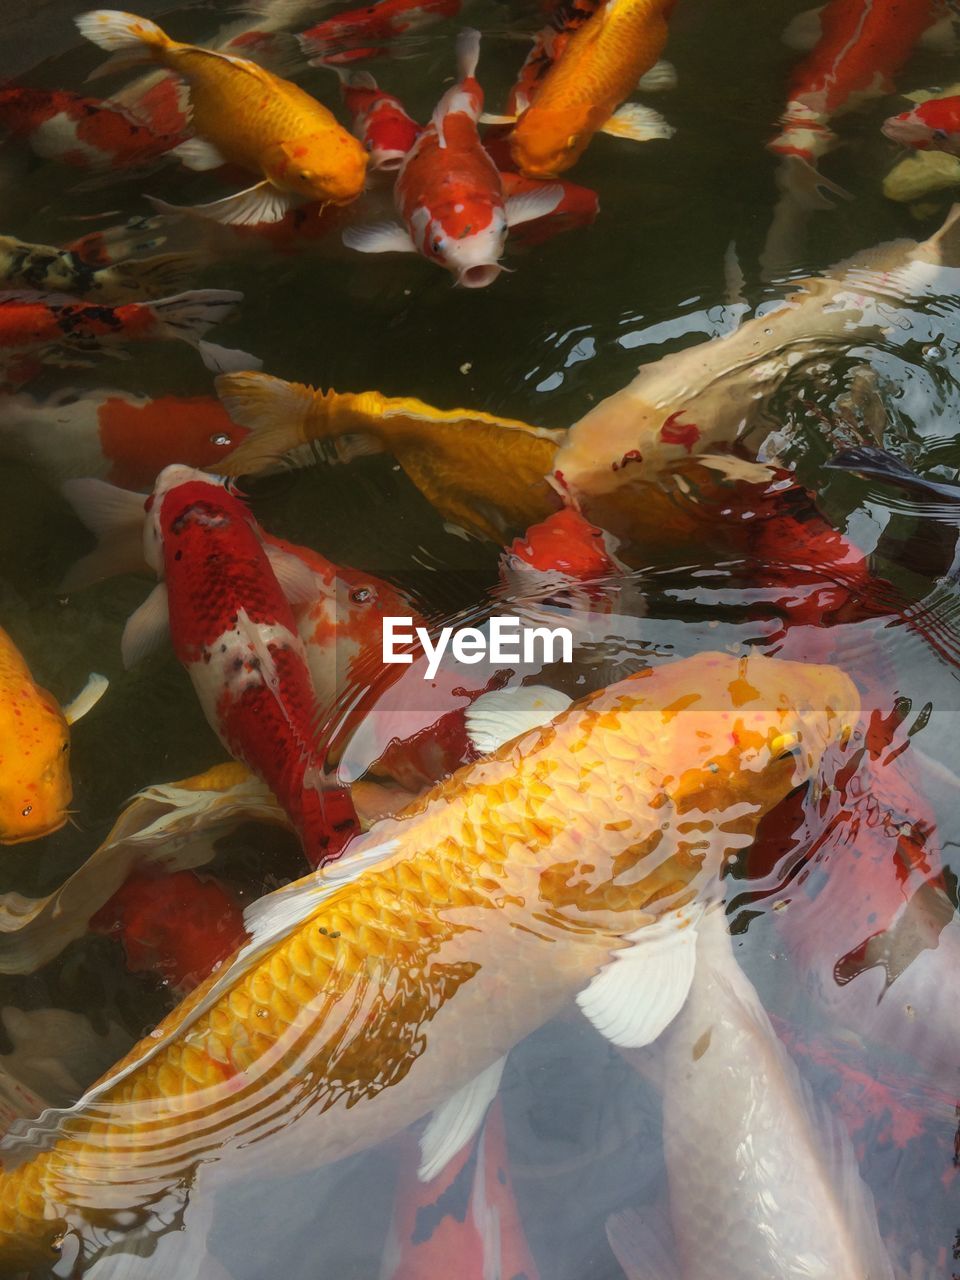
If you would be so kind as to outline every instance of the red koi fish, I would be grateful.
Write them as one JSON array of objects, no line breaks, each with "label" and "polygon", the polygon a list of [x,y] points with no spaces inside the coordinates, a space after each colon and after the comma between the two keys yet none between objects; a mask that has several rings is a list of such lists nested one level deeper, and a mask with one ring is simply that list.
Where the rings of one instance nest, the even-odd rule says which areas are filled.
[{"label": "red koi fish", "polygon": [[[544,243],[561,233],[591,226],[600,210],[598,194],[591,189],[562,179],[552,184],[562,188],[562,197],[551,213],[517,226],[511,238],[514,242],[529,248]],[[542,189],[542,182],[527,178],[517,173],[500,171],[501,182],[506,200],[534,194]]]},{"label": "red koi fish", "polygon": [[97,170],[124,170],[154,162],[184,140],[181,130],[159,131],[146,120],[117,104],[67,91],[8,87],[0,89],[0,127],[8,129],[15,138],[22,140],[40,157],[76,167]]},{"label": "red koi fish", "polygon": [[475,77],[479,51],[480,33],[470,29],[461,32],[457,43],[459,82],[443,96],[429,123],[403,161],[396,180],[395,202],[405,227],[394,224],[346,229],[343,243],[362,252],[416,252],[453,273],[464,287],[479,288],[491,284],[503,269],[500,263],[509,227],[547,215],[557,207],[564,192],[558,187],[541,187],[538,191],[505,201],[499,172],[480,142],[476,124],[483,107],[483,92]]},{"label": "red koi fish", "polygon": [[808,56],[795,68],[790,81],[787,104],[780,122],[782,131],[768,144],[771,151],[784,156],[796,156],[811,162],[828,152],[836,140],[829,126],[831,119],[866,99],[894,91],[894,77],[907,60],[914,45],[940,15],[936,0],[832,0],[814,14],[802,14],[804,30],[793,43],[809,43],[812,33],[814,44]]},{"label": "red koi fish", "polygon": [[421,132],[421,126],[408,115],[399,99],[379,89],[373,77],[367,72],[341,73],[340,77],[343,100],[351,115],[353,132],[371,155],[371,168],[386,171],[398,170]]},{"label": "red koi fish", "polygon": [[455,1277],[459,1280],[484,1280],[495,1276],[510,1280],[538,1280],[540,1275],[525,1236],[513,1190],[500,1101],[493,1101],[480,1134],[463,1148],[434,1179],[425,1182],[418,1179],[419,1148],[412,1136],[406,1138],[394,1210],[380,1274],[382,1280],[436,1280],[440,1277]]},{"label": "red koi fish", "polygon": [[248,508],[219,481],[185,466],[170,466],[162,472],[148,501],[143,553],[162,581],[129,620],[123,636],[124,661],[131,666],[169,629],[174,651],[188,672],[206,717],[228,752],[266,782],[300,834],[307,858],[314,867],[336,857],[359,826],[348,790],[325,784],[324,756],[318,742],[320,713],[292,607],[273,569],[282,576],[288,591],[308,597],[314,586],[312,573],[304,585],[303,565],[291,556],[265,546]]},{"label": "red koi fish", "polygon": [[883,134],[893,141],[917,150],[938,150],[960,157],[960,96],[951,96],[922,103],[911,110],[889,118],[882,125]]},{"label": "red koi fish", "polygon": [[97,477],[127,489],[150,488],[164,467],[178,461],[194,467],[213,467],[250,433],[234,423],[216,397],[163,396],[152,399],[121,390],[82,391],[67,389],[41,402],[25,394],[0,396],[0,454],[26,460],[57,481],[74,476]]},{"label": "red koi fish", "polygon": [[303,32],[299,37],[300,47],[314,65],[341,63],[382,55],[386,51],[382,46],[389,44],[395,37],[446,18],[456,17],[461,7],[461,0],[378,0],[373,5],[344,11]]},{"label": "red koi fish", "polygon": [[192,871],[177,871],[165,876],[159,872],[134,874],[92,918],[89,925],[94,932],[117,936],[123,946],[130,973],[153,973],[182,996],[208,977],[217,964],[235,951],[246,938],[241,904],[214,879],[200,877]]},{"label": "red koi fish", "polygon": [[150,302],[109,305],[79,301],[63,295],[32,292],[0,292],[0,364],[28,353],[40,353],[60,349],[73,352],[94,351],[101,347],[145,340],[180,340],[207,352],[213,349],[200,341],[208,329],[230,316],[243,295],[234,291],[210,289],[191,291]]}]

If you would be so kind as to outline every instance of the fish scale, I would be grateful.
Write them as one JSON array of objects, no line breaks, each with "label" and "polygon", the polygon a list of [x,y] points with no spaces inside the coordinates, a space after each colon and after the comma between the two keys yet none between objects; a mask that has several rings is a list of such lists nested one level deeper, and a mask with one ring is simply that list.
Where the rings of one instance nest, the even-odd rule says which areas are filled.
[{"label": "fish scale", "polygon": [[[712,881],[732,841],[726,828],[749,826],[798,783],[818,772],[823,754],[856,718],[857,696],[848,679],[834,668],[707,654],[637,674],[576,704],[556,721],[507,744],[492,756],[463,768],[395,819],[378,824],[339,868],[299,883],[307,905],[245,973],[238,962],[200,987],[61,1121],[54,1145],[0,1176],[0,1258],[43,1246],[79,1214],[76,1206],[136,1208],[187,1177],[215,1146],[230,1146],[242,1129],[242,1159],[269,1129],[272,1167],[290,1144],[298,1164],[325,1162],[379,1141],[423,1114],[548,1018],[589,981],[627,932]],[[722,760],[727,796],[711,768],[692,769],[715,787],[711,809],[698,811],[699,827],[710,821],[716,842],[708,852],[684,842],[676,818],[695,804],[690,762]],[[805,755],[785,760],[778,748],[784,732],[803,736]],[[693,689],[701,695],[692,716],[669,709]],[[742,794],[751,795],[751,820],[739,817]],[[675,807],[670,796],[682,783],[685,797]],[[607,820],[611,803],[623,820]],[[745,672],[755,698],[743,693]]]}]

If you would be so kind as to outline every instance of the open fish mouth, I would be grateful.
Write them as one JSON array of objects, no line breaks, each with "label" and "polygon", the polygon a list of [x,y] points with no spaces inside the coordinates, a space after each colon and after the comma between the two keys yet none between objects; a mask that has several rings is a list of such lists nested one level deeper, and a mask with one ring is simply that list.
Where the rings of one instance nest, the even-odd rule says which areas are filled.
[{"label": "open fish mouth", "polygon": [[491,263],[471,266],[461,270],[458,277],[458,284],[468,288],[482,288],[492,283],[498,276],[502,269],[498,264]]}]

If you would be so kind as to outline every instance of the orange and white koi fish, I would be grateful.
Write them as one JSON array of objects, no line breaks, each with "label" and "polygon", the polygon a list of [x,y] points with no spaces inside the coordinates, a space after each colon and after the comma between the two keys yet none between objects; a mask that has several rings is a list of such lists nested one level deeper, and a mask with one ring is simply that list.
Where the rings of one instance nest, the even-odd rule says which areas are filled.
[{"label": "orange and white koi fish", "polygon": [[443,1275],[463,1280],[486,1280],[497,1275],[505,1280],[539,1280],[539,1272],[526,1239],[512,1186],[502,1107],[496,1098],[488,1112],[481,1131],[434,1179],[424,1183],[416,1176],[420,1159],[418,1143],[412,1135],[405,1136],[392,1219],[382,1261],[380,1280],[435,1280]]},{"label": "orange and white koi fish", "polygon": [[57,480],[79,477],[96,477],[127,489],[150,488],[163,467],[178,461],[194,467],[213,467],[238,446],[250,432],[232,422],[219,400],[210,396],[163,396],[153,399],[117,389],[86,390],[66,389],[40,401],[25,394],[0,396],[0,455],[21,459],[39,467],[45,474]]},{"label": "orange and white koi fish", "polygon": [[46,90],[7,86],[0,89],[0,127],[8,129],[13,137],[22,140],[40,157],[76,167],[97,170],[123,170],[148,164],[165,155],[185,139],[182,130],[160,132],[146,119],[118,104],[87,97],[64,90]]},{"label": "orange and white koi fish", "polygon": [[479,32],[467,28],[458,38],[459,81],[440,101],[428,126],[423,130],[399,169],[395,189],[395,204],[405,223],[346,229],[343,243],[362,252],[416,252],[452,272],[463,287],[484,288],[498,277],[509,227],[553,212],[563,195],[554,187],[505,201],[499,172],[480,142],[477,126],[484,96],[475,76],[480,40]]},{"label": "orange and white koi fish", "polygon": [[25,661],[7,633],[0,628],[0,806],[0,844],[14,844],[42,837],[59,829],[66,821],[72,793],[69,759],[70,743],[69,726],[91,709],[107,689],[105,677],[92,675],[84,692],[63,710],[50,693],[35,683]]},{"label": "orange and white koi fish", "polygon": [[[616,1045],[641,1046],[657,1038],[684,1004],[693,976],[698,920],[728,857],[749,844],[761,818],[795,788],[833,772],[859,707],[855,688],[836,668],[716,653],[664,664],[590,695],[547,722],[529,719],[516,736],[356,842],[356,854],[249,907],[244,921],[252,940],[70,1109],[3,1139],[5,1166],[0,1179],[0,1256],[5,1264],[52,1260],[67,1229],[88,1255],[112,1209],[107,1238],[126,1230],[159,1195],[178,1201],[187,1240],[194,1193],[202,1198],[210,1178],[222,1197],[232,1179],[258,1177],[262,1169],[312,1168],[381,1142],[433,1111],[421,1139],[420,1179],[434,1178],[474,1134],[499,1086],[505,1053],[575,998],[584,1014]],[[269,1223],[263,1222],[260,1243],[269,1248]]]},{"label": "orange and white koi fish", "polygon": [[[571,35],[560,57],[546,71],[528,107],[521,109],[511,138],[511,153],[520,172],[532,178],[554,178],[575,164],[598,131],[639,141],[669,138],[674,131],[657,112],[637,104],[622,105],[644,75],[656,65],[668,37],[666,17],[674,0],[610,0]],[[492,122],[507,123],[511,117],[490,117]]]},{"label": "orange and white koi fish", "polygon": [[260,181],[247,190],[207,205],[195,206],[192,212],[231,224],[278,221],[296,199],[344,204],[356,198],[364,187],[367,153],[323,105],[295,85],[246,60],[171,40],[155,23],[120,11],[95,10],[76,19],[80,32],[105,49],[157,62],[181,75],[189,87],[191,122],[197,136],[180,145],[174,153],[186,166],[202,170],[233,164],[260,175]]},{"label": "orange and white koi fish", "polygon": [[812,48],[792,73],[780,132],[767,146],[777,154],[814,161],[830,150],[837,140],[829,127],[831,119],[866,99],[895,91],[894,77],[907,60],[915,43],[939,18],[942,9],[936,0],[832,0],[823,7],[804,14],[789,27],[786,40],[795,46]]},{"label": "orange and white koi fish", "polygon": [[372,5],[343,11],[303,32],[299,37],[300,47],[310,60],[311,65],[329,65],[382,55],[395,37],[459,13],[463,0],[376,0]]},{"label": "orange and white koi fish", "polygon": [[371,167],[376,170],[389,171],[398,170],[421,132],[421,126],[408,115],[399,99],[380,89],[372,76],[367,72],[340,73],[341,90],[344,102],[353,119],[353,131],[370,155]]}]

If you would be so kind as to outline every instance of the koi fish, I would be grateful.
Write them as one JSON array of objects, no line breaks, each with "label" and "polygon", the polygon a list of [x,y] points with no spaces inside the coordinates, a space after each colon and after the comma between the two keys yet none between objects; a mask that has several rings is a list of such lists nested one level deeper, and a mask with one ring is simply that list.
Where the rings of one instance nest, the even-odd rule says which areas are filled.
[{"label": "koi fish", "polygon": [[[656,65],[668,36],[666,17],[672,0],[610,0],[571,35],[560,57],[547,69],[530,104],[518,115],[511,139],[511,153],[520,172],[531,178],[554,178],[575,164],[598,131],[639,141],[670,138],[674,131],[658,113],[637,104],[620,105],[633,92],[642,76]],[[492,122],[507,123],[511,117],[491,117]]]},{"label": "koi fish", "polygon": [[608,1221],[608,1237],[630,1280],[651,1275],[650,1261],[675,1255],[678,1265],[673,1273],[686,1280],[717,1274],[748,1280],[768,1280],[773,1276],[820,1276],[834,1280],[893,1280],[894,1272],[880,1235],[873,1197],[861,1178],[851,1143],[835,1117],[815,1101],[774,1030],[756,991],[736,961],[722,910],[708,910],[699,926],[695,974],[687,1004],[667,1034],[664,1052],[664,1146],[669,1184],[672,1231],[665,1240],[633,1210]]},{"label": "koi fish", "polygon": [[398,170],[421,132],[421,126],[408,115],[399,99],[379,89],[373,77],[367,72],[340,73],[341,90],[345,106],[353,119],[353,131],[370,155],[371,166],[374,170],[391,171]]},{"label": "koi fish", "polygon": [[960,95],[944,98],[928,100],[903,113],[888,118],[882,125],[882,133],[891,140],[919,151],[936,150],[960,157]]},{"label": "koi fish", "polygon": [[773,153],[814,161],[831,149],[837,139],[828,126],[832,118],[866,99],[895,91],[894,77],[907,60],[914,45],[939,17],[939,7],[934,0],[832,0],[821,8],[799,16],[788,30],[787,41],[795,46],[812,47],[808,56],[795,68],[790,81],[787,104],[780,121],[782,131],[767,145]]},{"label": "koi fish", "polygon": [[245,938],[242,911],[236,899],[215,879],[201,879],[192,871],[183,870],[168,874],[134,873],[89,922],[94,932],[119,935],[125,954],[129,972],[152,973],[183,995],[191,990],[241,945]]},{"label": "koi fish", "polygon": [[348,62],[382,55],[386,51],[381,45],[388,44],[397,36],[458,14],[463,0],[376,0],[373,5],[343,11],[306,30],[298,37],[301,49],[313,66]]},{"label": "koi fish", "polygon": [[65,824],[73,792],[69,764],[70,739],[69,728],[98,702],[108,686],[104,676],[93,675],[79,697],[62,709],[50,693],[35,683],[25,661],[7,633],[0,628],[0,765],[4,782],[0,791],[0,844],[15,844],[39,838],[60,829]]},{"label": "koi fish", "polygon": [[564,51],[573,33],[585,24],[596,12],[603,0],[567,0],[550,8],[549,24],[538,32],[508,97],[506,111],[508,117],[516,117],[529,107],[539,89],[544,77]]},{"label": "koi fish", "polygon": [[[512,242],[529,248],[543,243],[561,233],[590,226],[596,219],[600,208],[598,194],[589,188],[559,179],[554,185],[562,188],[562,197],[551,212],[517,226],[511,237]],[[501,171],[500,175],[503,191],[507,200],[532,194],[542,186],[539,182],[514,173]]]},{"label": "koi fish", "polygon": [[[228,223],[277,222],[297,198],[344,205],[357,197],[364,187],[367,153],[324,106],[293,84],[244,59],[172,40],[153,22],[118,11],[96,9],[76,19],[81,33],[103,48],[126,55],[139,53],[143,60],[157,62],[182,76],[189,86],[191,121],[197,135],[176,147],[174,154],[188,167],[203,170],[233,164],[260,175],[260,181],[247,190],[206,205],[193,206],[192,213]],[[164,211],[170,206],[154,201]]]},{"label": "koi fish", "polygon": [[249,1176],[255,1168],[314,1167],[382,1141],[434,1108],[421,1140],[420,1179],[434,1178],[475,1132],[499,1086],[503,1054],[575,997],[584,1013],[613,1043],[638,1046],[656,1039],[685,1002],[694,968],[699,901],[715,892],[724,859],[750,842],[758,820],[791,790],[822,774],[857,715],[857,691],[837,669],[716,653],[665,664],[584,698],[547,724],[537,722],[397,816],[373,827],[347,859],[259,901],[244,916],[252,940],[69,1110],[3,1139],[6,1167],[0,1179],[0,1257],[51,1259],[67,1227],[83,1241],[89,1214],[103,1226],[102,1208],[134,1211],[164,1194],[185,1198],[210,1175]]},{"label": "koi fish", "polygon": [[112,305],[77,300],[64,295],[25,291],[0,293],[0,363],[13,357],[55,351],[86,352],[136,341],[179,340],[199,349],[202,353],[218,353],[222,356],[238,355],[202,342],[202,337],[209,328],[230,316],[243,295],[233,291],[209,289],[191,291],[150,302],[136,302]]},{"label": "koi fish", "polygon": [[10,131],[14,138],[24,141],[38,157],[76,167],[95,170],[124,170],[148,164],[164,156],[185,139],[182,130],[160,132],[145,119],[120,105],[62,90],[48,90],[13,87],[0,88],[0,126]]},{"label": "koi fish", "polygon": [[411,1136],[405,1139],[395,1203],[380,1274],[382,1280],[435,1280],[440,1276],[455,1276],[460,1280],[485,1280],[493,1276],[539,1280],[539,1273],[526,1239],[512,1187],[502,1108],[498,1098],[489,1109],[480,1134],[449,1162],[446,1168],[427,1184],[416,1179],[420,1148]]},{"label": "koi fish", "polygon": [[209,396],[163,396],[153,399],[117,389],[86,391],[65,389],[41,401],[24,394],[0,396],[0,454],[28,461],[52,478],[97,477],[126,489],[151,488],[162,468],[176,461],[190,466],[215,468],[219,461],[231,453],[250,433],[231,421],[219,400]]},{"label": "koi fish", "polygon": [[111,265],[91,266],[84,257],[84,251],[28,243],[11,236],[0,236],[0,280],[10,288],[66,294],[73,298],[118,303],[161,298],[180,284],[192,261],[192,256],[186,253],[163,254],[140,259],[132,258]]},{"label": "koi fish", "polygon": [[563,196],[559,188],[546,188],[505,202],[499,172],[480,142],[477,125],[484,97],[475,76],[480,40],[479,32],[467,28],[457,39],[459,81],[440,101],[428,126],[422,131],[400,166],[395,185],[395,203],[406,227],[395,224],[349,228],[343,233],[344,244],[361,252],[416,252],[452,272],[463,287],[482,288],[497,279],[509,227],[552,213]]},{"label": "koi fish", "polygon": [[280,801],[301,836],[307,858],[315,866],[337,855],[359,824],[347,791],[325,784],[323,754],[318,743],[320,714],[293,611],[275,575],[281,574],[289,592],[309,601],[314,590],[313,576],[298,559],[264,544],[247,507],[218,480],[184,466],[175,465],[162,470],[147,506],[148,518],[144,526],[144,557],[161,581],[128,621],[121,641],[125,665],[132,665],[169,633],[176,655],[187,670],[208,721],[227,751],[263,779]]},{"label": "koi fish", "polygon": [[220,465],[223,475],[255,474],[305,443],[322,440],[343,441],[342,457],[379,448],[392,452],[415,485],[446,518],[494,541],[502,542],[504,530],[526,528],[549,515],[557,507],[544,476],[551,469],[556,449],[556,432],[476,411],[439,410],[413,398],[386,398],[376,392],[337,393],[258,374],[224,374],[216,380],[217,391],[230,417],[254,433]]}]

